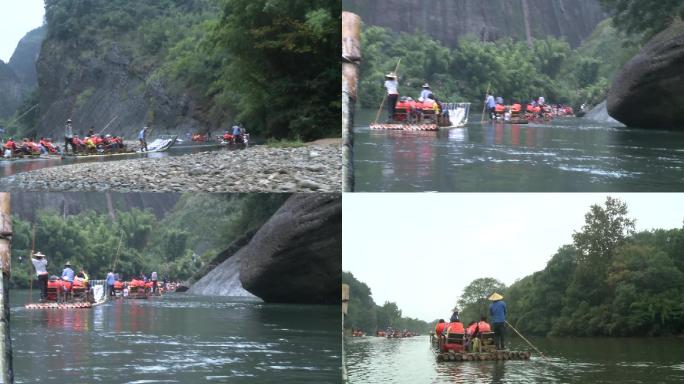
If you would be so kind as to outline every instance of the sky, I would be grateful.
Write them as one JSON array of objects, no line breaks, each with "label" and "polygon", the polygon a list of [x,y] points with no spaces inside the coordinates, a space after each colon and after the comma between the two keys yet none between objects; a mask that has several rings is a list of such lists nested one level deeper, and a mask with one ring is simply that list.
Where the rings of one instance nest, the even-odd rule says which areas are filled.
[{"label": "sky", "polygon": [[[370,286],[375,303],[381,305],[386,301],[396,302],[404,315],[430,321],[440,318],[448,318],[464,287],[476,278],[493,277],[508,285],[544,267],[560,246],[571,243],[573,231],[580,230],[584,222],[584,216],[592,204],[603,204],[608,194],[580,193],[515,194],[479,193],[400,194],[396,193],[368,194],[343,194],[343,270],[352,272],[356,278]],[[681,228],[684,220],[684,194],[635,193],[627,194],[613,193],[609,195],[626,201],[629,211],[628,216],[636,219],[636,230]]]},{"label": "sky", "polygon": [[20,39],[28,32],[42,25],[44,13],[44,0],[0,0],[0,59],[6,63],[8,62],[16,47]]}]

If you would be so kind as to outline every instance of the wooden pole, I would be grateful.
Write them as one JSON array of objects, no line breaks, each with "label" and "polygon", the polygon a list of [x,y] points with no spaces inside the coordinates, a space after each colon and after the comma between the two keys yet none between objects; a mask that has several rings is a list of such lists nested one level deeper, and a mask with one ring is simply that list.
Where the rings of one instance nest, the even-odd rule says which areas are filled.
[{"label": "wooden pole", "polygon": [[112,272],[114,272],[114,270],[118,261],[119,252],[121,247],[121,246],[124,233],[122,230],[120,237],[114,262],[112,269]]},{"label": "wooden pole", "polygon": [[507,321],[504,322],[511,327],[523,340],[539,353],[541,357],[548,361],[548,360],[541,351],[530,342],[514,327]]},{"label": "wooden pole", "polygon": [[0,195],[0,266],[2,269],[0,276],[0,308],[2,311],[0,317],[0,383],[13,383],[12,353],[10,327],[9,286],[11,263],[11,245],[12,229],[10,205],[10,194],[3,191]]},{"label": "wooden pole", "polygon": [[343,182],[343,190],[351,193],[354,189],[353,158],[353,123],[355,104],[357,97],[357,88],[359,68],[361,61],[361,51],[360,42],[361,20],[359,16],[353,13],[344,11],[342,15],[342,134],[342,140],[343,162],[342,166]]},{"label": "wooden pole", "polygon": [[108,128],[111,123],[115,121],[118,117],[118,115],[116,116],[114,116],[114,118],[98,133],[101,134]]},{"label": "wooden pole", "polygon": [[29,284],[30,288],[29,303],[32,303],[32,295],[33,275],[33,262],[32,264],[33,255],[35,251],[35,237],[36,225],[34,221],[32,232],[32,244],[31,249],[29,253]]}]

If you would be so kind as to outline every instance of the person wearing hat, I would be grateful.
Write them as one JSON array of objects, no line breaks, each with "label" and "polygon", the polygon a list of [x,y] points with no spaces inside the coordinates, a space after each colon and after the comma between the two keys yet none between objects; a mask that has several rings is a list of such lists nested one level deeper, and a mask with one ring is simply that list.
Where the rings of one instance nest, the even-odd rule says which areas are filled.
[{"label": "person wearing hat", "polygon": [[428,99],[428,96],[432,94],[430,87],[428,83],[426,83],[422,86],[422,90],[419,99],[419,101],[423,102],[424,101]]},{"label": "person wearing hat", "polygon": [[148,150],[146,140],[146,135],[149,128],[148,126],[144,126],[144,127],[139,133],[138,138],[140,142],[141,151],[146,151]]},{"label": "person wearing hat", "polygon": [[39,284],[40,290],[40,301],[42,302],[46,300],[47,296],[47,292],[49,275],[47,271],[47,259],[44,257],[47,256],[41,253],[42,252],[38,252],[33,254],[31,259],[33,265],[35,269]]},{"label": "person wearing hat", "polygon": [[388,120],[391,121],[394,119],[396,104],[399,97],[397,75],[393,72],[391,72],[386,75],[386,80],[384,86],[387,92],[388,108],[388,114],[389,112]]},{"label": "person wearing hat", "polygon": [[495,345],[497,350],[504,350],[505,348],[504,338],[505,332],[506,315],[507,311],[506,304],[503,300],[503,296],[495,292],[488,299],[493,302],[489,306],[492,324],[492,328],[494,332]]},{"label": "person wearing hat", "polygon": [[65,141],[64,152],[68,154],[68,146],[72,146],[72,151],[75,155],[75,147],[73,143],[73,136],[74,138],[73,131],[72,123],[71,119],[67,119],[65,125],[65,136],[64,134]]},{"label": "person wearing hat", "polygon": [[64,281],[69,281],[67,282],[73,283],[74,278],[75,274],[73,268],[72,270],[71,265],[69,261],[67,261],[64,268],[61,276]]}]

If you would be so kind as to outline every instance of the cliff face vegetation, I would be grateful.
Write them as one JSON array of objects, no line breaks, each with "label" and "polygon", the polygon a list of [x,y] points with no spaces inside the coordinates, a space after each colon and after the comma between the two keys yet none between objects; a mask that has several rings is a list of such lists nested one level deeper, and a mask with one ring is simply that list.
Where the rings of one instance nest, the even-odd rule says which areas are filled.
[{"label": "cliff face vegetation", "polygon": [[[110,122],[109,132],[132,138],[144,124],[153,125],[156,134],[198,132],[228,128],[239,118],[251,133],[267,138],[290,138],[313,139],[337,134],[339,96],[329,90],[339,82],[337,55],[340,38],[340,4],[326,0],[309,1],[239,0],[45,0],[46,35],[37,64],[38,91],[27,98],[23,95],[5,113],[21,115],[38,103],[37,107],[9,129],[15,135],[61,137],[64,121],[71,117],[76,133],[85,133],[92,125],[98,132]],[[14,78],[3,76],[0,71],[0,90],[12,91]],[[18,74],[18,78],[30,80],[30,75]]]},{"label": "cliff face vegetation", "polygon": [[598,0],[493,0],[489,1],[471,0],[437,0],[428,3],[410,0],[385,0],[381,1],[343,0],[343,8],[359,14],[367,26],[372,25],[386,27],[396,32],[412,32],[419,31],[439,40],[451,48],[455,47],[460,38],[471,35],[481,40],[492,41],[505,37],[511,37],[517,40],[526,40],[529,32],[529,36],[543,39],[548,36],[565,37],[572,47],[577,47],[606,16]]}]

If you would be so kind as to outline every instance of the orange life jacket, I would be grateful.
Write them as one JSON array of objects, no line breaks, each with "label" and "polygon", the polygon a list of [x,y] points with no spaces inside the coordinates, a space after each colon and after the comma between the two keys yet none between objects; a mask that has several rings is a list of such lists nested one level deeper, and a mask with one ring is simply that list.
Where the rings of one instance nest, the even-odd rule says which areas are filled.
[{"label": "orange life jacket", "polygon": [[495,108],[495,112],[497,112],[501,113],[505,112],[505,106],[500,104],[496,104]]},{"label": "orange life jacket", "polygon": [[435,331],[437,335],[441,335],[444,331],[448,323],[437,323],[435,330]]},{"label": "orange life jacket", "polygon": [[452,334],[462,334],[465,332],[464,328],[463,323],[459,322],[451,322],[450,324],[449,322],[447,329],[447,333]]},{"label": "orange life jacket", "polygon": [[480,322],[474,323],[467,328],[467,334],[471,335],[474,334],[476,328],[478,328],[479,333],[490,332],[491,332],[491,328],[489,324],[487,322],[481,321]]},{"label": "orange life jacket", "polygon": [[114,289],[123,289],[123,283],[120,281],[115,281],[114,284]]}]

